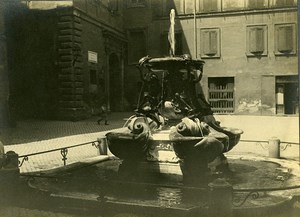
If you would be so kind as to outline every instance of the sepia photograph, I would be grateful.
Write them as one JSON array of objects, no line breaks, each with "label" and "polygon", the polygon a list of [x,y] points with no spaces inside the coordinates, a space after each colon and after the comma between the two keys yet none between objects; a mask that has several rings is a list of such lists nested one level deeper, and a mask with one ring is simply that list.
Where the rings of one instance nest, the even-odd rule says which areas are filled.
[{"label": "sepia photograph", "polygon": [[299,22],[298,0],[0,0],[0,217],[299,217],[300,207],[299,58]]}]

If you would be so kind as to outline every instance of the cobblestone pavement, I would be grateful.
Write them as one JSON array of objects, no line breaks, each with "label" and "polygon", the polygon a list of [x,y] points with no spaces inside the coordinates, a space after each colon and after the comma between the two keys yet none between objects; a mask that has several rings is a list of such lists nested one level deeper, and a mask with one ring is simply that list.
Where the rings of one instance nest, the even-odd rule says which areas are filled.
[{"label": "cobblestone pavement", "polygon": [[64,137],[74,135],[94,133],[113,129],[121,127],[124,123],[126,118],[130,117],[134,113],[124,112],[120,112],[118,113],[111,113],[109,116],[109,125],[104,125],[103,121],[100,126],[97,123],[98,117],[94,116],[88,119],[74,122],[68,121],[41,120],[22,120],[18,121],[15,127],[7,128],[0,129],[0,139],[4,145],[11,145],[29,143]]},{"label": "cobblestone pavement", "polygon": [[[109,125],[97,124],[97,117],[93,117],[87,120],[75,122],[59,121],[43,121],[35,120],[19,121],[17,128],[6,129],[2,134],[5,147],[5,152],[10,151],[14,151],[20,156],[40,152],[44,152],[49,150],[58,149],[74,145],[95,141],[99,138],[103,137],[105,133],[113,129],[122,127],[125,122],[126,118],[130,117],[131,113],[114,113],[109,120]],[[62,167],[64,164],[60,150],[48,153],[31,156],[24,162],[20,168],[20,173],[31,172],[35,172]],[[68,149],[67,158],[66,162],[69,164],[81,161],[84,159],[91,158],[99,156],[99,150],[90,144]],[[24,158],[20,158],[21,162]]]}]

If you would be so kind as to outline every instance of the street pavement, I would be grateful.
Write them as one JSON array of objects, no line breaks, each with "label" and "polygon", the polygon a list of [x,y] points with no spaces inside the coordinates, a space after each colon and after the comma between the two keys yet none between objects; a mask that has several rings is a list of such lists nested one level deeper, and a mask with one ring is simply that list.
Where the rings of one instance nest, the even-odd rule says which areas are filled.
[{"label": "street pavement", "polygon": [[[97,117],[92,117],[86,120],[74,122],[62,121],[30,120],[26,120],[18,121],[17,126],[13,128],[4,129],[0,129],[0,140],[5,144],[5,152],[10,151],[14,151],[20,155],[18,156],[44,151],[50,150],[93,141],[104,136],[108,131],[122,127],[125,122],[126,118],[130,117],[133,113],[111,113],[109,119],[109,125],[97,125]],[[245,116],[223,115],[215,115],[216,119],[220,121],[222,126],[238,128],[242,129],[244,133],[239,144],[227,154],[238,155],[268,156],[268,145],[266,141],[275,136],[282,141],[281,156],[293,160],[299,160],[299,121],[298,117],[286,116]],[[63,168],[62,154],[58,151],[29,157],[20,168],[21,173],[42,171],[57,168]],[[0,205],[0,217],[76,217],[76,215],[55,212],[36,209]],[[74,148],[68,150],[67,160],[67,164],[79,162],[83,160],[99,158],[99,150],[90,144],[86,145]],[[286,147],[289,143],[296,143]],[[247,142],[251,140],[255,142]]]}]

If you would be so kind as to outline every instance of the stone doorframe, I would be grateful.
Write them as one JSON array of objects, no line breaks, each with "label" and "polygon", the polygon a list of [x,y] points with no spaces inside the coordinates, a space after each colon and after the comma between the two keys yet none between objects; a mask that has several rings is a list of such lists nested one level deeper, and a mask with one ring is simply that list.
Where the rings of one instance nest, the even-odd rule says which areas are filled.
[{"label": "stone doorframe", "polygon": [[107,97],[107,102],[108,110],[111,111],[110,98],[110,78],[109,71],[110,73],[109,63],[109,59],[111,54],[115,54],[118,58],[120,63],[121,74],[121,109],[123,112],[124,108],[124,59],[125,55],[126,39],[122,36],[120,36],[113,32],[107,30],[103,30],[103,34],[105,46],[106,59],[106,63],[105,84],[106,82],[105,89],[105,93]]}]

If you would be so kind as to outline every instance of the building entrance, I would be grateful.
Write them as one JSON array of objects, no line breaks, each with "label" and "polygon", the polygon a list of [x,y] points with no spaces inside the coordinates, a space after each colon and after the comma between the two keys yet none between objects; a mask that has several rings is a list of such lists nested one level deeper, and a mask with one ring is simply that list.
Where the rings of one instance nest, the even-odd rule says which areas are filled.
[{"label": "building entrance", "polygon": [[276,113],[279,114],[298,114],[299,112],[299,94],[298,81],[298,77],[296,76],[280,76],[276,77]]}]

